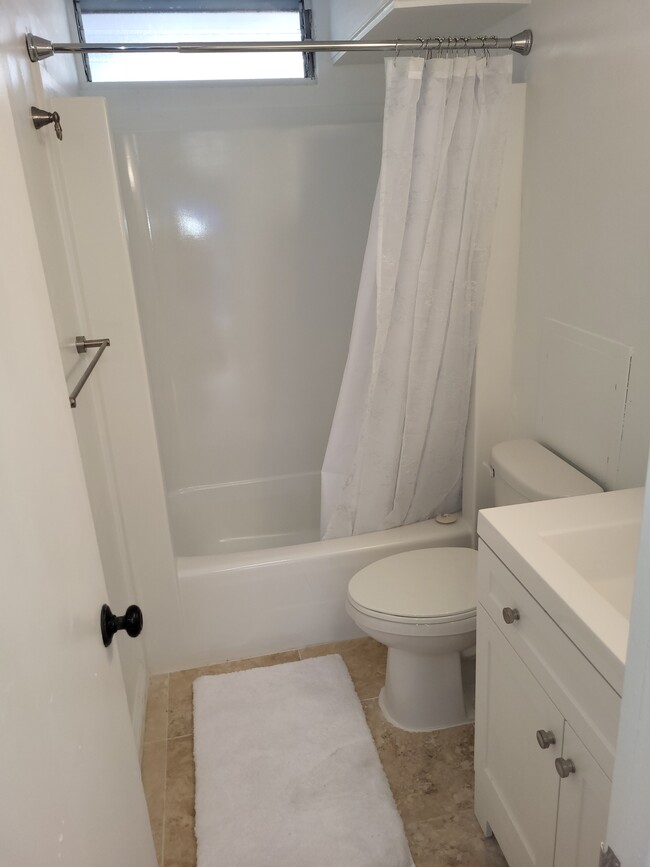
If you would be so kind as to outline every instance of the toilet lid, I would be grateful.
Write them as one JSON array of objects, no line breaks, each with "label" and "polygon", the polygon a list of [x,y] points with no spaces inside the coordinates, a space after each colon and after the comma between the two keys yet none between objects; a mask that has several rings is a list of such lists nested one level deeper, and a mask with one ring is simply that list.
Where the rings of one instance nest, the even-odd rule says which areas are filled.
[{"label": "toilet lid", "polygon": [[471,549],[459,548],[433,548],[406,552],[388,557],[371,564],[354,575],[349,584],[348,592],[350,600],[357,606],[382,614],[402,617],[429,618],[456,616],[460,618],[474,612],[477,602],[477,552]]}]

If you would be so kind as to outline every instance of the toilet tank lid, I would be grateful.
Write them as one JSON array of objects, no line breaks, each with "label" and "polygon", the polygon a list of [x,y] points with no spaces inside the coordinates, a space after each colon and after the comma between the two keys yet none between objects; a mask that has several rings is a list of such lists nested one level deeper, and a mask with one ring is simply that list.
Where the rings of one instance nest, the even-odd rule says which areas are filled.
[{"label": "toilet tank lid", "polygon": [[597,493],[604,491],[601,487],[579,471],[537,442],[529,439],[521,439],[499,443],[493,447],[491,457],[493,467],[496,474],[527,499],[535,501]]}]

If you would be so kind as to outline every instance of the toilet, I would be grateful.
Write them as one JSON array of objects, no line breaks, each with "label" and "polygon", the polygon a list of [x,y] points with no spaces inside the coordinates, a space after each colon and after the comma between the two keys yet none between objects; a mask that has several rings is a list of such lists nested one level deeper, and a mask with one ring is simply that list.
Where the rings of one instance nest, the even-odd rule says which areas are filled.
[{"label": "toilet", "polygon": [[[394,726],[411,731],[430,731],[467,723],[461,671],[462,654],[475,645],[477,591],[476,587],[477,551],[467,548],[443,547],[408,551],[376,561],[354,575],[349,583],[346,612],[364,632],[388,647],[386,679],[379,697],[379,705],[386,719]],[[602,488],[534,440],[521,439],[500,443],[492,449],[491,463],[494,473],[495,505],[499,506],[602,492]]]}]

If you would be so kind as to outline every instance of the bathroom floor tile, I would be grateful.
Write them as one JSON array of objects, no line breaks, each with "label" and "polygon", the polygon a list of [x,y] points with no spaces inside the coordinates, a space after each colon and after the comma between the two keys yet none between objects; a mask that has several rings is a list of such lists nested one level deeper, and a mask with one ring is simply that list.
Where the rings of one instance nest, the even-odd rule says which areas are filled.
[{"label": "bathroom floor tile", "polygon": [[[251,659],[235,661],[174,673],[156,678],[151,681],[142,773],[160,867],[196,867],[196,844],[194,832],[194,777],[192,683],[197,677],[277,664],[339,652],[346,663],[361,701],[384,768],[404,824],[416,867],[508,867],[494,838],[485,839],[473,813],[473,725],[468,725],[431,733],[410,733],[394,728],[383,718],[376,699],[385,677],[386,648],[368,637]],[[165,731],[167,740],[149,740]],[[169,711],[167,726],[164,721],[167,707]]]},{"label": "bathroom floor tile", "polygon": [[498,844],[494,838],[485,838],[481,829],[472,811],[468,810],[449,815],[422,821],[406,820],[405,827],[411,852],[416,867],[483,867],[508,867]]},{"label": "bathroom floor tile", "polygon": [[370,638],[360,638],[346,641],[308,647],[300,650],[300,658],[305,659],[330,654],[340,654],[347,666],[359,697],[362,701],[377,697],[385,679],[385,672],[387,648],[383,645]]},{"label": "bathroom floor tile", "polygon": [[474,729],[471,724],[435,732],[413,733],[394,728],[385,720],[376,700],[364,703],[364,711],[395,799],[403,820],[419,821],[473,809],[473,751]]},{"label": "bathroom floor tile", "polygon": [[142,770],[142,778],[156,852],[159,864],[162,864],[163,823],[164,819],[165,793],[167,770],[167,743],[165,739],[153,742],[145,743],[143,751]]},{"label": "bathroom floor tile", "polygon": [[149,683],[149,689],[145,721],[144,736],[144,743],[167,739],[169,690],[169,674],[151,676]]},{"label": "bathroom floor tile", "polygon": [[167,778],[166,783],[163,851],[164,867],[193,867],[196,862],[196,842],[194,832],[194,806],[195,784],[193,746],[193,736],[176,738],[167,741]]},{"label": "bathroom floor tile", "polygon": [[298,651],[290,651],[265,656],[235,661],[230,661],[214,665],[176,672],[169,675],[169,713],[168,738],[189,736],[193,733],[192,712],[192,684],[196,678],[206,675],[214,675],[246,670],[251,668],[268,666],[299,660]]}]

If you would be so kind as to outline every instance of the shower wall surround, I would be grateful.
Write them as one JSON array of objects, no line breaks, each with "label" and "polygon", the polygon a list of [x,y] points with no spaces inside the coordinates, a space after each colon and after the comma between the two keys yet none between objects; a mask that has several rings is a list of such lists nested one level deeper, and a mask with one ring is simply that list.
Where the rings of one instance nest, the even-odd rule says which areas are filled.
[{"label": "shower wall surround", "polygon": [[146,101],[140,88],[96,88],[107,96],[123,190],[136,287],[177,556],[197,552],[193,514],[214,515],[214,553],[307,541],[318,538],[320,470],[345,361],[379,165],[383,100],[383,67],[333,69],[328,56],[318,56],[318,83],[159,86],[148,88]]},{"label": "shower wall surround", "polygon": [[[270,524],[259,514],[258,534],[282,532],[276,523],[278,504],[295,505],[298,518],[313,511],[312,528],[317,532],[320,469],[346,354],[362,256],[376,180],[377,123],[246,130],[179,131],[165,136],[138,134],[129,139],[126,152],[139,177],[138,204],[146,209],[146,223],[130,224],[132,239],[148,244],[150,257],[136,280],[168,493],[220,485],[218,498],[229,515],[241,498],[259,510],[268,502]],[[260,496],[234,489],[233,482],[253,487],[259,479]],[[137,238],[144,224],[151,235]],[[236,524],[228,533],[231,539],[239,534]],[[288,515],[287,527],[296,526]]]}]

